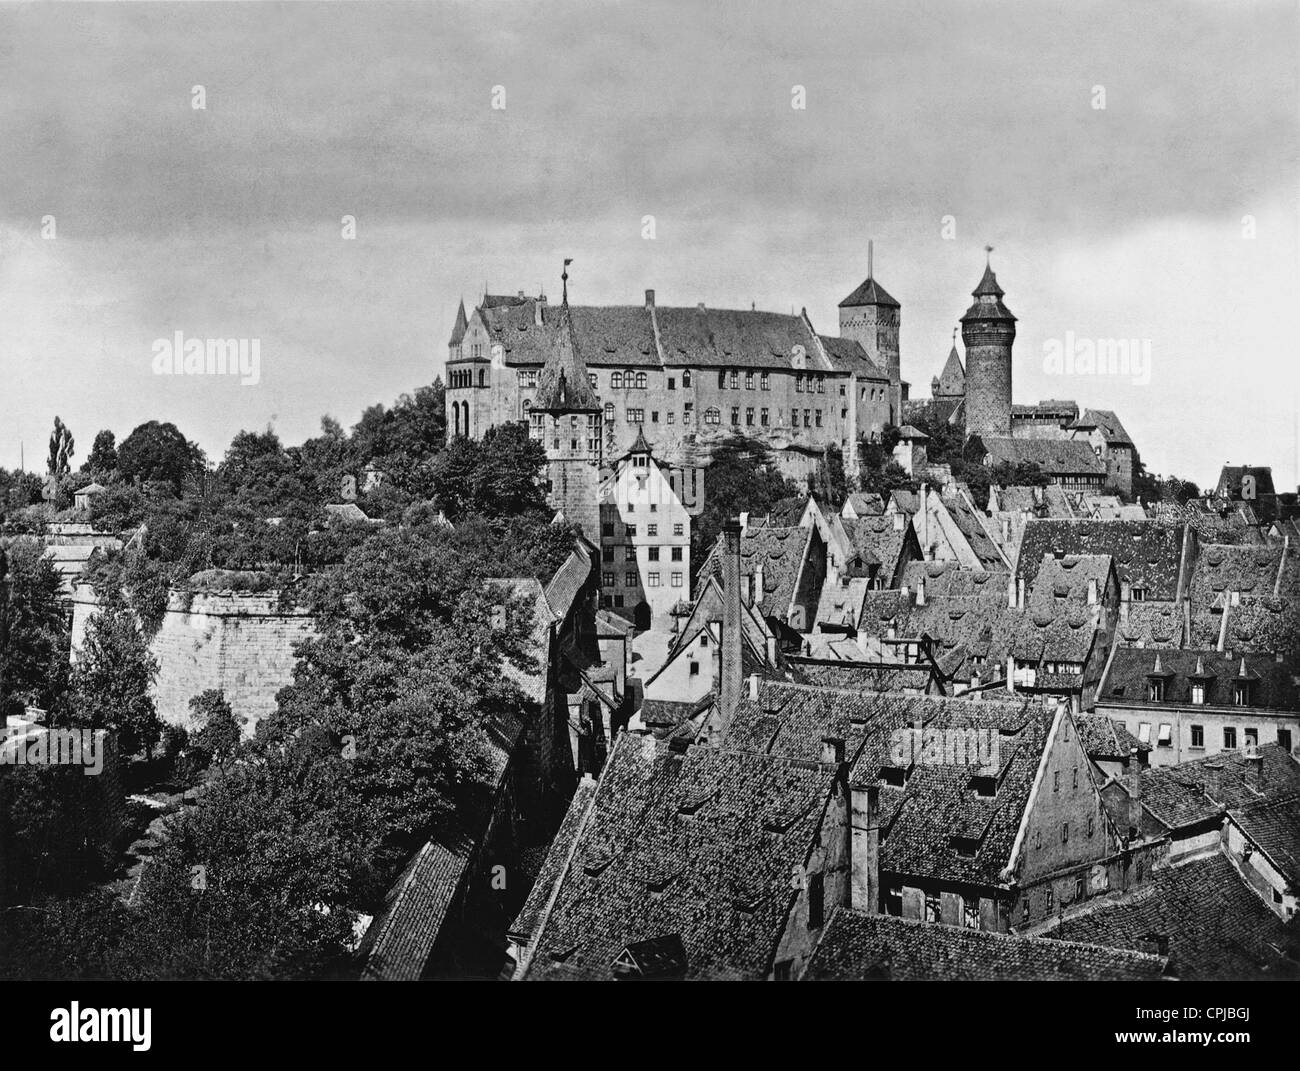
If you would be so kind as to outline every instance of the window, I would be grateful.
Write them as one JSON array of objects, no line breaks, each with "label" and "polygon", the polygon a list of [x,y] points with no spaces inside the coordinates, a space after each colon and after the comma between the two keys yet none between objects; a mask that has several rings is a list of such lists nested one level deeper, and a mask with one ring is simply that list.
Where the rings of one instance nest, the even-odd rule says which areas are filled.
[{"label": "window", "polygon": [[625,562],[636,562],[637,558],[636,552],[636,548],[632,546],[627,546],[625,549]]},{"label": "window", "polygon": [[895,917],[901,917],[902,913],[902,894],[901,887],[897,886],[891,886],[886,890],[885,899],[886,914]]},{"label": "window", "polygon": [[963,897],[962,910],[962,923],[965,928],[979,929],[979,903],[978,898]]},{"label": "window", "polygon": [[801,373],[795,375],[795,388],[796,392],[803,393],[803,376]]},{"label": "window", "polygon": [[634,571],[626,571],[624,578],[624,586],[632,588],[636,587],[638,583],[638,574]]},{"label": "window", "polygon": [[1089,814],[1087,822],[1087,836],[1089,837],[1093,836],[1095,828],[1095,815]]},{"label": "window", "polygon": [[[634,539],[637,535],[637,526],[634,524],[627,524],[625,527],[625,534],[628,539]],[[629,508],[632,508],[630,504]]]},{"label": "window", "polygon": [[1148,679],[1147,692],[1147,700],[1150,702],[1163,702],[1165,691],[1165,683],[1163,679]]},{"label": "window", "polygon": [[648,586],[652,588],[656,588],[660,586],[660,573],[656,571],[652,571],[648,573]]},{"label": "window", "polygon": [[1245,747],[1258,747],[1258,728],[1245,728],[1243,735]]},{"label": "window", "polygon": [[737,370],[731,370],[729,377],[729,383],[730,389],[739,389],[739,375]]},{"label": "window", "polygon": [[648,537],[657,537],[657,524],[648,524],[646,531]]},{"label": "window", "polygon": [[623,374],[617,371],[611,374],[611,378],[610,385],[612,389],[622,389],[623,385]]},{"label": "window", "polygon": [[718,387],[720,390],[726,388],[726,372],[725,369],[718,372]]},{"label": "window", "polygon": [[693,660],[689,662],[689,676],[699,676],[700,665],[699,662]]},{"label": "window", "polygon": [[824,921],[824,874],[820,872],[810,875],[808,889],[809,904],[808,909],[808,927],[814,929],[822,928]]},{"label": "window", "polygon": [[817,375],[817,393],[825,393],[825,377],[822,375]]},{"label": "window", "polygon": [[1077,791],[1079,785],[1079,770],[1077,766],[1073,769],[1072,788]]},{"label": "window", "polygon": [[774,980],[779,981],[788,981],[792,980],[792,961],[788,959],[776,962],[774,969]]},{"label": "window", "polygon": [[799,409],[795,407],[792,411],[791,428],[797,428],[799,423]]},{"label": "window", "polygon": [[740,422],[740,408],[734,405],[731,409],[731,417],[730,421],[732,426],[739,426]]},{"label": "window", "polygon": [[815,410],[815,426],[820,428],[822,425],[823,413],[821,409]]},{"label": "window", "polygon": [[926,892],[924,900],[924,921],[929,922],[936,923],[940,921],[940,898],[938,893]]},{"label": "window", "polygon": [[1245,682],[1240,681],[1234,682],[1233,689],[1233,703],[1237,706],[1245,706],[1249,705],[1249,685]]},{"label": "window", "polygon": [[690,370],[683,370],[682,377],[682,383],[684,388],[689,388],[692,382]]},{"label": "window", "polygon": [[651,411],[651,423],[659,423],[659,411]]},{"label": "window", "polygon": [[615,583],[615,574],[611,572],[604,572],[602,575],[602,587],[613,587]]},{"label": "window", "polygon": [[770,375],[766,371],[760,374],[760,389],[766,391],[770,389]]},{"label": "window", "polygon": [[1062,844],[1067,844],[1069,840],[1069,823],[1065,821],[1062,825],[1062,837],[1061,835]]},{"label": "window", "polygon": [[1022,926],[1028,925],[1030,917],[1030,907],[1029,898],[1026,894],[1026,898],[1022,901],[1021,922]]},{"label": "window", "polygon": [[1168,723],[1161,723],[1158,730],[1157,743],[1159,747],[1172,747],[1172,726]]},{"label": "window", "polygon": [[1045,914],[1050,915],[1053,910],[1054,902],[1053,890],[1050,884],[1045,888]]},{"label": "window", "polygon": [[1076,876],[1074,884],[1074,894],[1073,898],[1076,903],[1084,899],[1084,880],[1082,876]]},{"label": "window", "polygon": [[1139,722],[1138,729],[1138,738],[1141,743],[1146,745],[1150,745],[1151,727],[1151,723]]},{"label": "window", "polygon": [[480,387],[485,386],[485,370],[480,369],[478,373],[478,384]]},{"label": "window", "polygon": [[644,409],[638,408],[629,408],[627,411],[627,423],[641,424],[644,423]]},{"label": "window", "polygon": [[1196,705],[1203,705],[1205,700],[1205,687],[1203,682],[1194,682],[1191,686],[1191,702]]},{"label": "window", "polygon": [[1289,753],[1292,748],[1292,733],[1290,729],[1283,729],[1279,728],[1277,731],[1277,741],[1279,745]]},{"label": "window", "polygon": [[684,523],[675,523],[673,526],[673,535],[679,537],[684,535]]},{"label": "window", "polygon": [[638,372],[636,375],[636,389],[645,389],[647,385],[647,372]]},{"label": "window", "polygon": [[614,547],[605,547],[602,551],[602,561],[614,561]]},{"label": "window", "polygon": [[648,560],[653,561],[658,561],[660,548],[657,546],[652,546],[647,548],[648,552]]},{"label": "window", "polygon": [[598,390],[598,378],[596,373],[589,372],[589,383],[593,390]]},{"label": "window", "polygon": [[1194,724],[1190,726],[1191,748],[1204,748],[1204,726]]},{"label": "window", "polygon": [[754,373],[751,371],[747,371],[745,375],[745,389],[750,390],[754,390],[755,380]]},{"label": "window", "polygon": [[1224,727],[1223,732],[1223,746],[1225,750],[1235,750],[1237,746],[1237,735],[1235,727]]},{"label": "window", "polygon": [[674,571],[671,575],[671,586],[674,588],[681,588],[683,583],[683,574],[679,571]]},{"label": "window", "polygon": [[671,548],[671,561],[683,561],[683,548],[679,546],[675,546]]},{"label": "window", "polygon": [[811,410],[805,409],[803,412],[803,425],[806,429],[811,426]]},{"label": "window", "polygon": [[746,426],[752,427],[754,425],[755,415],[755,411],[753,407],[747,407],[745,420]]},{"label": "window", "polygon": [[692,423],[693,415],[693,403],[687,402],[685,404],[683,416],[683,424],[688,425]]},{"label": "window", "polygon": [[705,411],[704,422],[708,424],[716,425],[720,423],[720,409],[717,407],[710,407]]},{"label": "window", "polygon": [[1146,589],[1143,587],[1132,587],[1130,595],[1132,601],[1146,601]]},{"label": "window", "polygon": [[611,522],[602,523],[602,536],[607,537],[612,537],[614,533],[614,524]]},{"label": "window", "polygon": [[1059,771],[1053,771],[1053,792],[1059,792]]},{"label": "window", "polygon": [[768,408],[762,408],[760,411],[760,425],[763,427],[769,427],[769,412]]},{"label": "window", "polygon": [[667,382],[667,389],[671,390],[675,389],[675,377],[668,377]]}]

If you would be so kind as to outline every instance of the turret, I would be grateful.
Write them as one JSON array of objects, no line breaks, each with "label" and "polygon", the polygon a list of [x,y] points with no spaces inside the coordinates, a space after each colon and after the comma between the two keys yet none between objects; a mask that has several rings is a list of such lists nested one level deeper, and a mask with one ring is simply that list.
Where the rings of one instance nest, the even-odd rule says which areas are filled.
[{"label": "turret", "polygon": [[1009,437],[1011,433],[1011,390],[1012,348],[1016,333],[1015,318],[1002,302],[1003,293],[987,260],[986,271],[972,295],[976,299],[960,321],[966,353],[965,388],[965,417],[967,436]]},{"label": "turret", "polygon": [[884,290],[874,278],[873,243],[868,241],[868,277],[851,294],[839,303],[840,336],[856,340],[879,367],[888,375],[890,383],[890,423],[901,423],[901,373],[899,347],[900,304]]}]

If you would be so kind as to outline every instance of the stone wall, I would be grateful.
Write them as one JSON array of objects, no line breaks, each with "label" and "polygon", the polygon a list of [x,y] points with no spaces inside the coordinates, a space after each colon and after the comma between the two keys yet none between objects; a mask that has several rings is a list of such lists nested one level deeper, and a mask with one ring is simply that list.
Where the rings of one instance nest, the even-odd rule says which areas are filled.
[{"label": "stone wall", "polygon": [[[314,619],[303,610],[282,611],[278,605],[278,594],[225,591],[190,593],[173,591],[163,622],[149,646],[160,666],[153,693],[163,722],[192,727],[189,700],[207,689],[222,689],[237,718],[241,718],[244,734],[251,737],[258,722],[274,710],[276,692],[291,682],[296,661],[295,645],[315,634]],[[86,626],[99,607],[91,588],[81,584],[75,589],[72,641],[74,659],[84,640]]]}]

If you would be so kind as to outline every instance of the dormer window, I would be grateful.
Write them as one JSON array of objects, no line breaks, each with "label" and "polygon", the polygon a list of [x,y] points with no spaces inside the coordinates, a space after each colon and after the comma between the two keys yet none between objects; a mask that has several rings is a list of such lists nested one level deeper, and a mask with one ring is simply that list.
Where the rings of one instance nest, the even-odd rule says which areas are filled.
[{"label": "dormer window", "polygon": [[1163,702],[1165,695],[1165,680],[1158,678],[1148,679],[1147,690],[1147,700],[1150,702]]},{"label": "dormer window", "polygon": [[1200,682],[1196,682],[1191,685],[1191,702],[1196,705],[1203,705],[1205,701],[1205,684]]},{"label": "dormer window", "polygon": [[988,776],[974,776],[971,781],[971,786],[976,797],[988,799],[996,798],[997,782],[996,777]]},{"label": "dormer window", "polygon": [[1146,601],[1147,597],[1147,589],[1141,585],[1136,585],[1131,588],[1130,597],[1132,601]]},{"label": "dormer window", "polygon": [[1233,685],[1233,704],[1237,706],[1250,706],[1250,681],[1236,681]]}]

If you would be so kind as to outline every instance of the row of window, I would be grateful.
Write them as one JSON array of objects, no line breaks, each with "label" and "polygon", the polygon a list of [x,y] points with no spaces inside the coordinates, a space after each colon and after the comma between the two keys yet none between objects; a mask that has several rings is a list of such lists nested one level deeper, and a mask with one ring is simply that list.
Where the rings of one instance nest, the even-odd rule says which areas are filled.
[{"label": "row of window", "polygon": [[[1232,706],[1251,706],[1251,690],[1249,681],[1234,681],[1232,685]],[[1147,684],[1147,701],[1152,702],[1164,702],[1167,694],[1167,681],[1162,678],[1151,678]],[[1205,705],[1208,686],[1205,681],[1192,681],[1191,686],[1191,703],[1195,705]]]},{"label": "row of window", "polygon": [[[613,522],[604,522],[602,526],[602,537],[611,537],[615,536],[615,526]],[[637,524],[626,524],[625,529],[626,537],[630,539],[636,538],[638,530]],[[651,538],[658,537],[658,524],[651,523],[646,526],[646,535]],[[684,536],[684,523],[674,523],[672,536],[679,537]],[[634,504],[629,503],[629,509],[633,508]],[[674,550],[680,552],[681,548],[674,548]],[[654,503],[650,508],[654,510]]]},{"label": "row of window", "polygon": [[[451,369],[448,373],[448,388],[466,388],[474,386],[474,370],[468,369]],[[486,386],[486,370],[479,368],[477,372],[477,385],[481,387]]]},{"label": "row of window", "polygon": [[[624,547],[624,560],[628,562],[634,562],[638,560],[636,546],[629,545]],[[602,562],[614,562],[616,555],[616,548],[612,546],[607,546],[602,549]],[[660,546],[650,546],[644,548],[647,552],[647,561],[656,562],[660,560]],[[670,560],[676,562],[683,561],[683,547],[669,547],[671,554]]]},{"label": "row of window", "polygon": [[[1156,746],[1161,747],[1173,747],[1173,727],[1171,723],[1158,723],[1156,735]],[[1234,726],[1224,726],[1222,730],[1222,746],[1224,750],[1236,750],[1238,746],[1238,729]],[[1201,749],[1205,748],[1205,726],[1197,724],[1190,725],[1190,748]],[[1243,741],[1246,747],[1259,746],[1259,730],[1255,727],[1247,727],[1242,730]],[[1153,724],[1148,722],[1138,722],[1137,738],[1144,744],[1150,746]],[[1292,743],[1291,730],[1279,728],[1277,732],[1278,743],[1289,751]]]},{"label": "row of window", "polygon": [[[635,588],[640,586],[640,577],[637,571],[627,570],[624,575],[624,587]],[[661,586],[661,573],[657,571],[648,571],[646,578],[647,587],[656,588]],[[616,585],[616,574],[612,572],[603,572],[602,577],[602,587],[611,588]],[[673,571],[670,575],[670,587],[679,588],[683,587],[683,573],[679,571]]]}]

